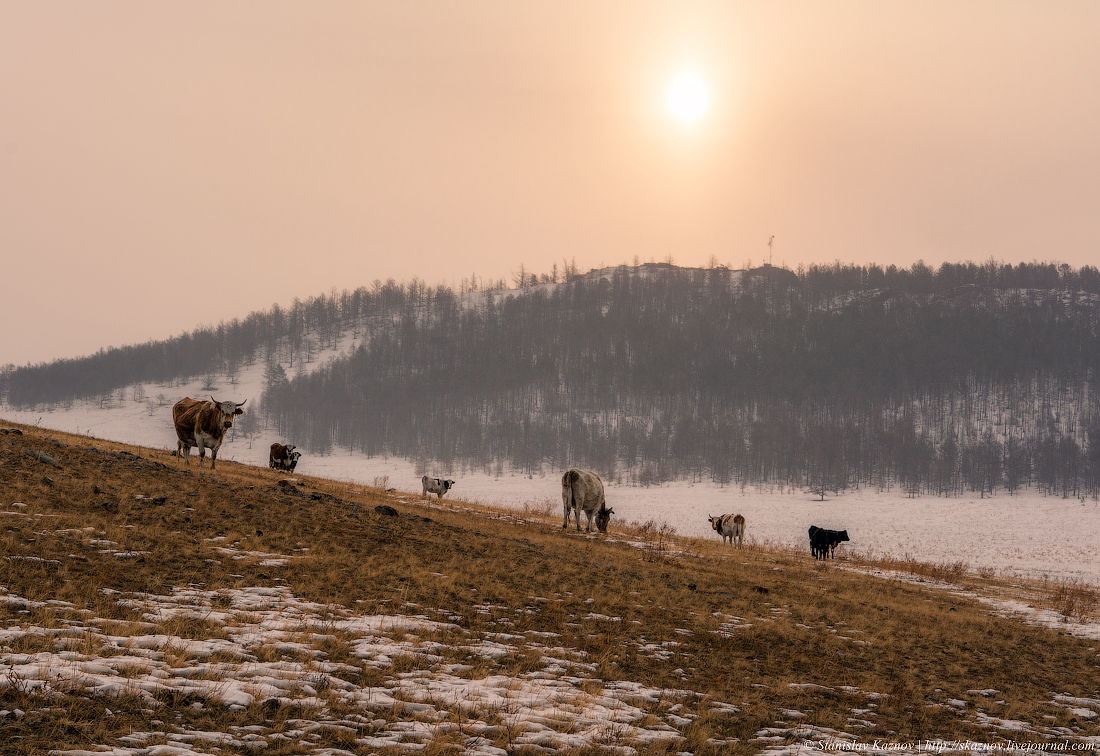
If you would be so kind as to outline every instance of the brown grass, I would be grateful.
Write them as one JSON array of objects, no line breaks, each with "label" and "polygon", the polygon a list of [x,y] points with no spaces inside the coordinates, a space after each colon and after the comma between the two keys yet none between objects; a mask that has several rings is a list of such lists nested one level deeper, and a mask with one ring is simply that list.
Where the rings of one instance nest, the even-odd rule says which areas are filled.
[{"label": "brown grass", "polygon": [[1068,620],[1079,622],[1087,622],[1097,618],[1097,610],[1100,605],[1100,594],[1095,587],[1089,585],[1076,580],[1060,580],[1047,587],[1048,596],[1045,603]]},{"label": "brown grass", "polygon": [[[688,742],[672,749],[707,754],[759,752],[754,734],[782,719],[785,708],[807,715],[797,722],[852,732],[851,711],[874,705],[860,736],[912,740],[930,738],[990,740],[990,733],[942,702],[961,698],[1000,717],[1070,725],[1067,710],[1051,705],[1052,691],[1097,697],[1098,661],[1092,642],[993,615],[980,603],[928,586],[876,578],[767,544],[734,551],[712,540],[683,539],[658,522],[626,528],[613,520],[609,537],[564,532],[554,502],[532,502],[520,512],[502,512],[451,500],[441,502],[298,475],[301,498],[277,489],[278,472],[221,461],[216,472],[181,469],[163,452],[24,427],[25,436],[0,436],[0,512],[21,501],[26,515],[0,518],[0,585],[31,602],[61,599],[107,620],[103,632],[119,632],[151,621],[121,599],[128,593],[170,594],[174,587],[219,591],[252,586],[285,586],[302,599],[361,612],[453,615],[461,633],[385,633],[396,640],[450,642],[446,662],[469,665],[461,676],[522,675],[541,668],[540,649],[521,649],[492,661],[460,649],[486,633],[528,634],[546,646],[566,649],[597,671],[579,687],[594,694],[614,679],[700,693],[683,709],[698,717],[682,730]],[[138,698],[84,700],[78,692],[48,706],[13,688],[2,688],[0,708],[39,712],[37,723],[0,719],[0,741],[21,756],[88,743],[110,743],[156,719],[206,731],[266,722],[272,731],[312,712],[254,707],[238,712],[184,695],[161,695],[156,713]],[[361,665],[343,635],[314,629],[294,638],[359,671],[338,673],[356,684],[380,686],[393,674],[424,669],[425,661],[397,655],[387,671]],[[851,560],[847,563],[947,581],[996,581],[995,575],[969,575],[965,563],[931,564],[912,559]],[[1070,618],[1093,617],[1096,610],[1096,589],[1080,584],[1048,585],[1050,605]],[[0,628],[16,624],[58,628],[69,610],[0,603]],[[197,639],[225,637],[225,629],[200,616],[161,620],[141,631]],[[29,653],[54,647],[56,638],[44,635],[18,640],[6,653]],[[329,730],[319,742],[354,751],[349,734]],[[298,653],[267,647],[252,650],[258,658],[300,660]],[[292,556],[285,566],[265,566],[245,551]],[[452,751],[456,737],[442,732],[424,753]],[[22,453],[24,448],[50,452],[60,464],[49,468]],[[149,553],[122,560],[91,540]],[[370,713],[380,724],[409,717],[397,710]],[[705,700],[738,706],[738,715],[714,713]],[[968,690],[998,689],[997,708]],[[1079,720],[1080,734],[1100,735],[1096,721]],[[279,756],[304,753],[288,744],[264,751]],[[503,749],[515,734],[504,729],[490,739]],[[398,518],[375,514],[378,503],[395,507]],[[209,610],[232,610],[222,593]],[[709,739],[738,740],[735,746],[709,747]],[[653,744],[641,754],[666,753],[668,744]],[[646,710],[663,716],[672,701]],[[167,496],[160,505],[135,496]],[[497,725],[492,711],[477,717]],[[794,687],[810,683],[830,689]]]},{"label": "brown grass", "polygon": [[[908,555],[900,558],[879,556],[868,559],[870,563],[881,569],[908,573],[918,576],[950,583],[957,583],[970,574],[968,562],[962,561],[935,563],[918,560]],[[992,570],[980,570],[978,574],[985,579],[993,578]]]}]

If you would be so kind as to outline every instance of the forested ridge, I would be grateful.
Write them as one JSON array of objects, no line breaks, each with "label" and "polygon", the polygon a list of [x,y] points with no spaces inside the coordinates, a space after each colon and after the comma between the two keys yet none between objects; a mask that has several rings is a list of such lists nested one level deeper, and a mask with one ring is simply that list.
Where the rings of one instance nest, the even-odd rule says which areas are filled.
[{"label": "forested ridge", "polygon": [[[665,264],[517,277],[518,289],[481,291],[465,282],[459,291],[414,280],[320,296],[163,342],[103,351],[89,358],[5,370],[0,380],[8,404],[19,407],[89,398],[131,383],[235,371],[258,361],[268,366],[261,412],[287,438],[317,454],[338,446],[423,460],[443,469],[559,469],[579,463],[610,477],[647,485],[676,477],[803,486],[821,493],[859,485],[900,486],[915,493],[987,492],[1033,485],[1070,497],[1100,493],[1100,406],[1094,392],[1100,360],[1100,270],[1037,263],[1014,266],[991,262],[902,269],[873,266],[816,266],[796,272],[768,266],[750,271],[679,268]],[[311,371],[299,368],[320,349],[346,343],[350,335],[356,346]]]}]

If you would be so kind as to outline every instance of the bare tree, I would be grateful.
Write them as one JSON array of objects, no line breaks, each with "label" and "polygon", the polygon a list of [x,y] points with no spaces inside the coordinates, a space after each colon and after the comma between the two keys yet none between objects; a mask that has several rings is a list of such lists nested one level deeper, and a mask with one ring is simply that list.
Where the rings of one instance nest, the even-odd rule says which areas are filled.
[{"label": "bare tree", "polygon": [[235,425],[248,441],[251,450],[254,438],[260,431],[260,425],[256,413],[248,409],[244,413],[237,421]]}]

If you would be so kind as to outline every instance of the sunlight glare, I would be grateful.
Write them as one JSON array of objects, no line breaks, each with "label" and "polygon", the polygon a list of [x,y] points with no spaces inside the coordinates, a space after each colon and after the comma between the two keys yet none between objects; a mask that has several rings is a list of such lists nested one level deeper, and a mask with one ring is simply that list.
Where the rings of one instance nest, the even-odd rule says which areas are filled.
[{"label": "sunlight glare", "polygon": [[675,117],[683,121],[696,121],[704,115],[709,105],[709,94],[705,85],[698,77],[692,74],[684,74],[677,78],[670,87],[667,100],[668,106]]}]

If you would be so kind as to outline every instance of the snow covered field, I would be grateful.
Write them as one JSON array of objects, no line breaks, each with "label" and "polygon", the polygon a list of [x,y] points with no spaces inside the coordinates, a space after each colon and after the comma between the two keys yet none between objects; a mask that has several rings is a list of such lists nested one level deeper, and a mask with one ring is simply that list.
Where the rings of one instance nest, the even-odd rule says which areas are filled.
[{"label": "snow covered field", "polygon": [[[598,666],[583,650],[563,646],[558,633],[514,631],[516,613],[534,614],[561,603],[579,607],[570,618],[591,633],[623,618],[594,613],[571,595],[530,596],[524,608],[475,603],[468,609],[489,619],[487,631],[465,630],[465,618],[450,611],[387,599],[393,614],[360,613],[354,608],[304,601],[284,586],[210,590],[178,585],[161,594],[109,592],[113,600],[140,611],[140,621],[108,621],[63,601],[33,602],[0,586],[0,601],[24,616],[47,606],[61,621],[47,628],[20,621],[0,629],[0,689],[13,686],[48,705],[74,689],[105,699],[133,695],[143,701],[146,726],[130,730],[115,743],[85,743],[85,747],[50,750],[56,756],[213,756],[228,748],[253,751],[283,746],[316,756],[349,756],[387,747],[416,752],[442,740],[463,756],[502,756],[521,746],[548,753],[593,746],[615,756],[635,756],[644,744],[661,744],[681,756],[692,724],[703,716],[710,722],[740,715],[741,702],[716,700],[690,689],[599,679]],[[882,753],[882,737],[870,737],[884,693],[847,686],[826,687],[809,680],[782,685],[842,699],[853,714],[843,731],[801,723],[812,715],[797,709],[778,707],[773,726],[755,732],[750,742],[758,754],[773,756],[838,752]],[[1031,720],[998,718],[997,689],[940,690],[951,712],[989,733],[981,742],[889,743],[890,752],[901,754],[1027,751],[1030,736],[1085,751],[1100,744],[1098,737],[1049,723],[1053,715]],[[239,710],[258,704],[267,715],[263,723],[199,729],[174,721],[161,702],[164,696],[192,697],[198,713],[213,704]],[[472,666],[454,661],[456,649],[490,664],[509,655],[535,655],[539,668],[520,674],[471,675]],[[1100,699],[1051,693],[1046,708],[1065,709],[1086,723],[1100,716]],[[743,632],[791,611],[766,604],[768,611],[750,619],[715,613],[717,634]],[[163,633],[164,624],[192,618],[219,628],[219,636],[205,641]],[[252,552],[227,544],[216,549],[228,559],[268,564],[302,557]],[[648,642],[637,639],[637,654],[666,660],[681,641]],[[349,661],[331,661],[323,648],[339,636],[349,645]],[[354,684],[361,667],[376,670],[386,678],[381,685]],[[0,723],[35,713],[0,708]],[[719,752],[739,741],[711,738],[704,743]],[[412,659],[413,671],[393,672],[395,660]],[[31,517],[14,504],[2,514],[9,518]],[[11,651],[22,642],[39,649],[28,653]],[[281,709],[291,715],[278,727],[272,723]],[[498,747],[506,732],[510,750]],[[432,573],[444,584],[450,576]]]},{"label": "snow covered field", "polygon": [[[120,595],[116,597],[143,612],[143,623],[113,623],[112,633],[102,629],[104,621],[74,612],[62,628],[18,627],[0,628],[0,648],[27,636],[52,637],[54,649],[30,654],[0,653],[7,673],[0,686],[14,685],[45,700],[76,687],[106,698],[132,694],[145,700],[149,726],[120,738],[122,744],[50,751],[57,756],[211,756],[226,747],[256,750],[287,744],[317,756],[348,756],[388,747],[417,752],[442,736],[458,740],[456,752],[469,756],[506,756],[492,740],[507,728],[513,748],[532,746],[545,753],[594,745],[615,756],[633,756],[641,744],[667,743],[672,753],[685,755],[683,730],[696,719],[737,716],[738,704],[710,699],[688,689],[650,687],[632,682],[606,682],[594,678],[597,667],[583,651],[556,646],[554,633],[512,634],[506,607],[471,607],[493,615],[500,631],[474,637],[450,621],[449,613],[418,607],[416,614],[358,615],[342,608],[297,600],[288,588],[254,588],[214,591],[175,587],[170,595]],[[758,753],[777,755],[847,751],[879,754],[881,739],[861,737],[861,731],[874,727],[875,709],[883,693],[846,686],[831,688],[808,682],[786,685],[844,697],[854,709],[848,732],[798,724],[808,714],[791,708],[776,711],[776,726],[756,732],[753,741]],[[1048,725],[987,715],[981,709],[999,690],[965,690],[946,702],[990,733],[990,743],[941,743],[940,753],[1016,751],[1000,739],[1009,734],[1036,736],[1085,750],[1097,746],[1097,738]],[[196,730],[154,718],[165,714],[155,695],[164,693],[196,697],[198,710],[213,702],[237,710],[257,703],[272,711],[320,711],[316,718],[290,718],[280,730],[263,725],[232,726],[222,730]],[[450,644],[490,661],[514,653],[537,652],[542,669],[519,676],[495,675],[474,679],[462,675],[472,667],[448,662],[442,644],[418,636],[446,634]],[[223,627],[229,638],[203,641],[153,633],[154,623],[192,616]],[[340,678],[340,671],[357,672],[356,663],[386,672],[397,657],[417,658],[421,670],[396,674],[383,685],[362,687]],[[353,665],[329,662],[317,648],[336,633],[351,637]],[[1049,706],[1067,708],[1086,721],[1097,718],[1100,700],[1053,694]],[[322,734],[338,733],[354,751],[321,745]],[[917,744],[892,743],[891,752],[912,756],[928,751]],[[577,620],[591,627],[620,619],[590,614]],[[0,588],[0,603],[33,604]],[[640,654],[665,654],[667,643],[639,647]],[[332,700],[358,714],[328,715]],[[531,606],[516,611],[535,611],[554,598],[532,597]],[[309,660],[259,661],[275,653]],[[1,710],[0,719],[25,717],[27,712]],[[737,743],[711,738],[705,744],[717,748]],[[65,602],[50,602],[63,617]],[[490,724],[488,713],[498,715],[502,724]]]},{"label": "snow covered field", "polygon": [[[863,489],[820,500],[800,489],[722,487],[708,483],[677,482],[650,488],[608,485],[607,500],[616,511],[613,520],[666,522],[682,535],[711,537],[707,516],[739,511],[747,520],[746,542],[808,547],[808,526],[847,530],[851,539],[842,549],[938,563],[964,561],[972,571],[984,566],[1008,575],[1076,579],[1100,585],[1100,502],[1043,496],[1033,491],[982,499],[975,495],[947,498],[925,496],[911,499],[900,490]],[[184,396],[206,396],[198,382],[168,389],[151,383],[142,387],[150,399],[164,393],[169,403],[149,413],[146,403],[127,400],[104,409],[96,402],[80,402],[67,409],[27,412],[0,405],[0,425],[5,420],[167,450],[176,448],[170,405]],[[549,505],[560,511],[560,470],[530,477],[506,472],[503,476],[431,468],[427,474],[456,479],[456,487],[446,497],[508,508]],[[295,472],[364,485],[379,485],[420,493],[421,485],[413,463],[399,458],[373,458],[337,449],[329,456],[304,455]],[[271,442],[292,442],[268,430],[248,442],[239,435],[222,446],[219,458],[266,467]],[[219,400],[248,401],[247,408],[256,405],[262,392],[263,366],[259,363],[243,371],[236,387],[224,381],[214,393]],[[320,353],[314,367],[337,354],[337,350]],[[347,337],[339,350],[355,346]]]}]

